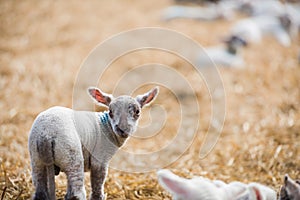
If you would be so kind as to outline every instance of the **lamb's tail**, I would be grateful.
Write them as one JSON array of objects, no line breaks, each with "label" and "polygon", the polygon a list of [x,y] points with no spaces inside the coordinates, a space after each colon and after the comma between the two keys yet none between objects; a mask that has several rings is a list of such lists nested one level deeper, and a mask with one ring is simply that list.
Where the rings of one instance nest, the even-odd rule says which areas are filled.
[{"label": "lamb's tail", "polygon": [[37,151],[40,159],[45,165],[54,164],[55,156],[55,150],[54,152],[55,145],[55,141],[54,139],[46,138],[40,138],[40,140],[37,140]]}]

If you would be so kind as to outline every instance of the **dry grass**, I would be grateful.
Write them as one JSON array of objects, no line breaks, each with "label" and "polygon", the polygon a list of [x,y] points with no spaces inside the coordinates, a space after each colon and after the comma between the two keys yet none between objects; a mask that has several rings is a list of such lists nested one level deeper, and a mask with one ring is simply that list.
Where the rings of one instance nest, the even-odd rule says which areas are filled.
[{"label": "dry grass", "polygon": [[[92,1],[85,3],[77,1],[11,1],[0,1],[0,111],[0,172],[0,199],[29,199],[33,190],[30,172],[30,165],[27,144],[28,133],[34,119],[38,113],[53,105],[72,107],[72,94],[73,84],[81,63],[95,45],[112,35],[133,28],[147,26],[165,27],[184,33],[204,45],[216,44],[232,22],[216,22],[210,23],[187,20],[177,20],[166,23],[160,21],[160,13],[163,8],[172,3],[171,1],[134,1],[130,0]],[[173,169],[177,174],[187,177],[195,175],[204,175],[210,178],[228,181],[237,180],[246,182],[253,181],[264,183],[277,190],[285,173],[289,173],[292,178],[300,177],[300,68],[296,58],[298,49],[296,43],[289,48],[284,48],[277,44],[272,38],[268,38],[263,44],[249,46],[244,52],[247,64],[244,69],[221,69],[222,76],[226,92],[226,106],[227,114],[222,134],[213,151],[203,159],[199,159],[199,150],[210,119],[209,97],[204,87],[196,87],[198,101],[201,107],[200,120],[200,128],[192,145],[181,158],[167,167]],[[157,184],[155,172],[145,173],[126,173],[111,168],[105,187],[109,199],[170,199],[169,195]],[[113,65],[126,66],[141,64],[147,61],[153,61],[171,66],[193,79],[193,75],[186,71],[187,64],[181,60],[166,55],[145,53],[120,60]],[[178,116],[176,100],[168,97],[168,90],[163,90],[156,102],[163,104],[168,101],[166,111]],[[65,193],[66,183],[64,176],[60,175],[57,179],[57,194],[60,200]],[[162,133],[167,139],[176,127],[176,118],[170,118]],[[137,142],[132,142],[126,148],[130,149],[134,145],[141,147]],[[156,143],[148,144],[147,148],[155,148]],[[88,193],[90,187],[87,175],[86,182]],[[103,88],[109,88],[112,83],[108,83]],[[161,135],[158,141],[164,140]]]}]

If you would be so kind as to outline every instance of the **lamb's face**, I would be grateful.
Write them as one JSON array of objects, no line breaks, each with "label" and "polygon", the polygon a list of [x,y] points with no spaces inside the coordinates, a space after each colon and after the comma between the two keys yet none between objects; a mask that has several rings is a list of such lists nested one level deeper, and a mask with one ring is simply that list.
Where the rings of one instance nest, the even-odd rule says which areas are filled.
[{"label": "lamb's face", "polygon": [[100,89],[93,87],[88,88],[88,93],[95,102],[99,105],[103,105],[109,107],[109,112],[110,122],[114,133],[123,138],[126,138],[132,134],[136,129],[141,110],[145,106],[150,104],[156,97],[159,91],[158,87],[154,88],[145,94],[139,95],[135,98],[126,95],[115,98],[111,95],[103,92]]},{"label": "lamb's face", "polygon": [[226,43],[227,47],[227,48],[231,53],[236,54],[239,49],[241,49],[241,47],[243,47],[247,46],[247,42],[243,39],[240,37],[234,35],[224,41]]},{"label": "lamb's face", "polygon": [[113,131],[119,136],[123,138],[126,138],[136,131],[138,120],[140,116],[141,110],[139,103],[133,98],[129,96],[120,96],[113,100],[109,105],[109,115]]}]

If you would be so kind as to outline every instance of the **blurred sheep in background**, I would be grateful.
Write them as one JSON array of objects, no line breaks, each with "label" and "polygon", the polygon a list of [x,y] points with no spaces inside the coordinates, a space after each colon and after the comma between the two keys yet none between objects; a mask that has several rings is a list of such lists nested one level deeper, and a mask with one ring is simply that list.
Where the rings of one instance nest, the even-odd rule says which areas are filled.
[{"label": "blurred sheep in background", "polygon": [[244,63],[244,60],[240,53],[243,47],[245,47],[247,44],[244,40],[237,36],[232,36],[227,39],[223,41],[224,45],[216,45],[218,46],[207,47],[205,50],[206,53],[202,53],[198,56],[197,61],[198,66],[203,67],[208,67],[215,64],[218,66],[229,67],[242,67]]},{"label": "blurred sheep in background", "polygon": [[291,39],[289,33],[290,26],[291,22],[288,16],[282,16],[276,17],[268,15],[262,15],[248,18],[240,20],[231,28],[231,34],[242,38],[246,41],[250,43],[258,43],[262,41],[263,36],[269,35],[274,37],[283,46],[287,47],[291,45]]},{"label": "blurred sheep in background", "polygon": [[[271,36],[275,38],[278,43],[285,47],[291,46],[292,42],[296,40],[300,31],[300,4],[291,3],[285,2],[285,3],[275,0],[267,0],[263,1],[255,0],[235,0],[213,1],[208,1],[176,0],[175,2],[184,5],[178,5],[170,6],[163,11],[162,19],[166,21],[180,18],[207,21],[226,20],[237,19],[225,34],[223,35],[231,39],[225,42],[225,46],[219,45],[207,48],[207,55],[200,54],[197,61],[200,66],[208,66],[212,65],[210,59],[216,64],[222,66],[231,66],[235,67],[244,65],[243,57],[239,53],[241,47],[245,47],[245,44],[258,44],[267,36]],[[241,19],[240,15],[244,16]],[[189,4],[196,4],[197,6]]]},{"label": "blurred sheep in background", "polygon": [[210,4],[204,7],[183,6],[181,5],[171,6],[164,10],[163,16],[163,20],[170,20],[178,18],[185,18],[199,20],[211,21],[219,19],[229,19],[233,17],[233,15],[232,10],[227,7],[222,7],[221,5],[215,4]]}]

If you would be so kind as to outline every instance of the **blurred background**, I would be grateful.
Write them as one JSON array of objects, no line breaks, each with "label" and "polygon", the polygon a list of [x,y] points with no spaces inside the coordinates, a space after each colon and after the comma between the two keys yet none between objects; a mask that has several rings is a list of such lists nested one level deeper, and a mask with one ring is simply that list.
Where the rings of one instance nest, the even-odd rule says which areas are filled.
[{"label": "blurred background", "polygon": [[[0,189],[1,199],[29,199],[34,189],[32,185],[30,171],[30,162],[27,143],[29,130],[36,116],[43,110],[55,105],[72,107],[74,84],[82,63],[96,46],[110,37],[121,32],[144,27],[156,27],[170,29],[183,34],[197,42],[207,50],[204,57],[201,52],[196,59],[201,69],[209,70],[211,67],[206,55],[217,65],[223,84],[226,100],[225,108],[226,116],[218,142],[206,157],[199,156],[201,147],[211,125],[211,96],[205,83],[189,62],[169,52],[149,50],[135,52],[122,56],[111,65],[97,86],[109,93],[113,93],[116,82],[128,71],[148,63],[158,63],[169,67],[180,73],[192,86],[194,94],[193,99],[181,86],[179,81],[176,95],[163,85],[154,106],[143,111],[140,128],[135,139],[129,140],[123,150],[135,153],[156,151],[172,141],[179,126],[181,100],[185,105],[193,105],[195,100],[200,112],[194,114],[195,108],[191,106],[187,112],[191,114],[190,121],[185,122],[189,127],[199,126],[194,130],[190,131],[194,139],[176,161],[169,162],[161,159],[162,165],[158,166],[171,169],[177,174],[185,177],[200,176],[226,181],[259,182],[267,185],[278,191],[284,175],[288,173],[293,179],[300,178],[300,89],[299,43],[300,11],[299,2],[270,0],[262,1],[238,1],[168,0],[139,1],[135,0],[87,1],[12,1],[0,1],[0,172]],[[158,185],[155,170],[144,173],[124,172],[115,168],[110,168],[105,187],[108,199],[171,199],[170,195]],[[56,179],[57,199],[63,199],[66,191],[66,177],[61,173]],[[138,162],[120,156],[113,161],[113,166],[127,167]],[[133,94],[145,92],[153,85],[149,84],[135,90]],[[175,148],[181,145],[171,143],[173,149],[167,153],[179,155]],[[142,141],[137,137],[143,135],[141,129],[145,131],[148,140]],[[165,116],[163,123],[155,119],[155,114]],[[86,188],[89,195],[90,189],[89,177],[87,173],[86,180]],[[149,124],[154,123],[153,130],[142,129]],[[153,160],[150,156],[143,164],[151,165]],[[146,74],[142,73],[134,76],[140,78]],[[92,106],[89,110],[103,110]],[[121,90],[116,95],[125,92]]]}]

